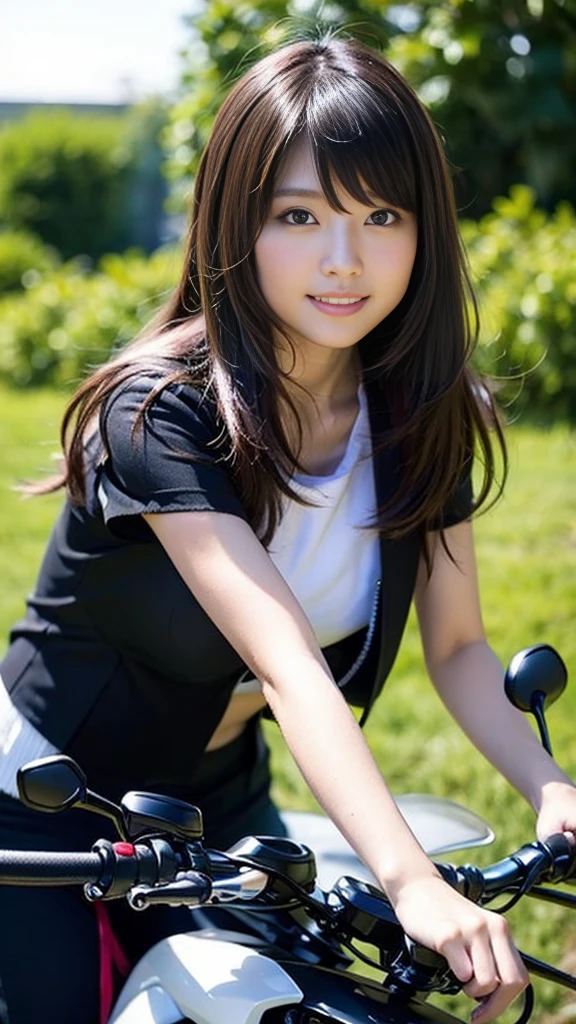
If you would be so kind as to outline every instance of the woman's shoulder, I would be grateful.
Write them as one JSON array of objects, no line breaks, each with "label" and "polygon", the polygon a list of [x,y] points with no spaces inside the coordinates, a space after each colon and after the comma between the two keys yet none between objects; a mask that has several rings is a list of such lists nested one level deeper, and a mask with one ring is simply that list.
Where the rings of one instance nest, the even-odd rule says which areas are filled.
[{"label": "woman's shoulder", "polygon": [[102,405],[100,420],[100,443],[104,445],[99,458],[95,482],[99,504],[108,527],[126,537],[126,519],[146,513],[195,510],[231,512],[244,518],[245,514],[231,479],[222,430],[217,423],[212,395],[182,365],[178,366],[172,361],[163,365],[155,363],[133,367],[115,385]]},{"label": "woman's shoulder", "polygon": [[100,431],[106,442],[127,432],[132,433],[140,427],[143,432],[171,431],[182,429],[188,434],[207,433],[212,437],[216,429],[217,407],[213,393],[209,385],[198,378],[184,360],[163,358],[130,367],[120,374],[103,401],[100,410]]}]

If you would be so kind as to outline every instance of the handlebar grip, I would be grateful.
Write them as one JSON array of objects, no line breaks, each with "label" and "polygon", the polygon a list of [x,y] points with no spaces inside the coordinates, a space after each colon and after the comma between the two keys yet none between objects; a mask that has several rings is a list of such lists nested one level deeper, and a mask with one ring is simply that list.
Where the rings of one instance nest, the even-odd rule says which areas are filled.
[{"label": "handlebar grip", "polygon": [[14,850],[0,850],[0,883],[15,886],[50,886],[79,885],[98,881],[103,870],[103,861],[99,854],[95,853],[22,851]]},{"label": "handlebar grip", "polygon": [[547,837],[541,844],[550,852],[552,859],[552,864],[547,881],[563,881],[574,880],[576,873],[576,846],[567,837],[564,833],[557,833]]},{"label": "handlebar grip", "polygon": [[576,848],[564,834],[557,834],[548,837],[545,841],[537,841],[524,845],[513,854],[482,869],[469,865],[456,867],[448,864],[436,864],[445,881],[458,891],[475,902],[487,901],[506,892],[512,892],[528,882],[530,886],[544,882],[557,882],[573,879],[576,873]]}]

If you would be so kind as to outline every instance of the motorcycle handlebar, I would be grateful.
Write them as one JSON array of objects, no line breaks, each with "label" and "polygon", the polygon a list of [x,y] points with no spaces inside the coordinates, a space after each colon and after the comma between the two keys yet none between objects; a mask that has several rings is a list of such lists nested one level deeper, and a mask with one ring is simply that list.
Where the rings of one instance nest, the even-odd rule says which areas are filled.
[{"label": "motorcycle handlebar", "polygon": [[472,866],[454,867],[450,865],[437,865],[445,880],[461,893],[476,902],[486,902],[503,893],[520,888],[527,883],[531,886],[541,882],[558,882],[568,880],[576,871],[576,847],[563,833],[549,836],[545,841],[537,841],[523,846],[513,854],[483,869]]},{"label": "motorcycle handlebar", "polygon": [[[127,895],[137,884],[153,887],[172,881],[180,871],[194,866],[186,846],[157,837],[152,837],[140,843],[96,841],[90,853],[0,850],[0,883],[23,886],[57,885],[62,886],[84,884],[87,897],[93,900]],[[201,861],[208,863],[205,854]]]},{"label": "motorcycle handlebar", "polygon": [[27,886],[66,885],[84,884],[98,881],[103,871],[103,860],[99,853],[52,852],[0,850],[0,878],[3,884]]},{"label": "motorcycle handlebar", "polygon": [[[166,840],[153,839],[139,844],[98,842],[91,853],[19,851],[0,850],[0,883],[25,886],[85,884],[93,889],[87,894],[93,897],[126,895],[137,886],[139,894],[156,890],[148,902],[172,902],[177,895],[204,902],[220,889],[230,888],[230,882],[250,877],[238,875],[236,867],[230,857],[230,876],[223,877],[221,861],[217,860],[219,880],[209,885],[209,856],[200,871],[186,870],[193,867],[182,854],[182,842],[173,845]],[[533,842],[522,847],[512,855],[483,869],[472,866],[455,867],[447,864],[437,865],[445,880],[464,895],[476,902],[482,902],[523,885],[528,881],[532,885],[542,881],[563,881],[570,877],[576,866],[576,849],[563,834],[548,837],[545,842]],[[259,880],[252,890],[244,882],[233,887],[243,900],[254,899],[264,891],[266,878],[282,874],[254,861],[251,866],[258,869]],[[145,905],[140,898],[134,904]],[[230,891],[229,900],[235,894]]]}]

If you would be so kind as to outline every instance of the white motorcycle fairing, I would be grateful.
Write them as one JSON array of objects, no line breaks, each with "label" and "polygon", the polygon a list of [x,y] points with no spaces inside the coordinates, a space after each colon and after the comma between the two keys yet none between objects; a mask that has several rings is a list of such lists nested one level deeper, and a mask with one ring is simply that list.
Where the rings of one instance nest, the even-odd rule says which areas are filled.
[{"label": "white motorcycle fairing", "polygon": [[175,1024],[183,1019],[199,1024],[258,1024],[267,1010],[281,1006],[290,1006],[302,1001],[303,993],[281,966],[253,949],[234,943],[198,937],[193,934],[177,934],[158,943],[147,952],[133,970],[122,991],[108,1024]]}]

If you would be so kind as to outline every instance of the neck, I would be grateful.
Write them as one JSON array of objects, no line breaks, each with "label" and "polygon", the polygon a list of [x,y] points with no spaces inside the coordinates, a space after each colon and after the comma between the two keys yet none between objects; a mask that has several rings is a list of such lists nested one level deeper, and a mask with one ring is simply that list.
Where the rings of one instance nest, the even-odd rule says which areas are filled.
[{"label": "neck", "polygon": [[360,370],[358,355],[354,347],[343,350],[326,349],[318,346],[312,351],[307,351],[305,356],[299,347],[295,348],[294,358],[290,352],[280,351],[279,362],[281,369],[288,374],[287,384],[294,397],[302,396],[302,389],[313,398],[327,399],[341,401],[351,399],[357,392]]}]

